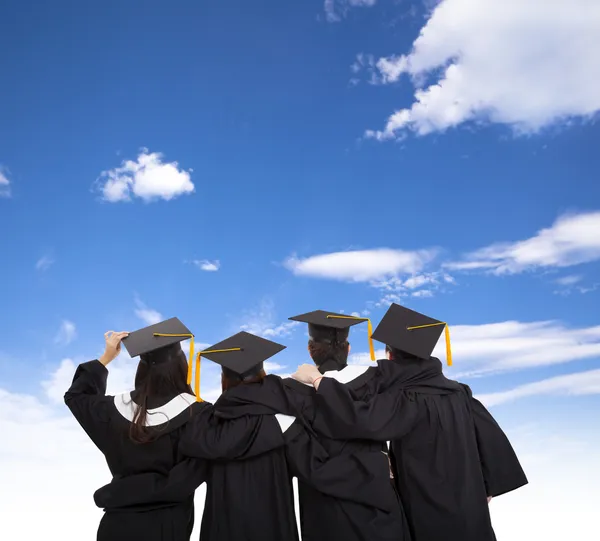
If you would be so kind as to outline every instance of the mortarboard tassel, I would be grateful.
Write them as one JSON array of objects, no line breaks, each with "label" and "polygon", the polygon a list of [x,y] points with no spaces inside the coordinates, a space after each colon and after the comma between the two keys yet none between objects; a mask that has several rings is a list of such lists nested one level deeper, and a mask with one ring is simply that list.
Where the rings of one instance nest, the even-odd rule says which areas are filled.
[{"label": "mortarboard tassel", "polygon": [[407,327],[407,330],[419,329],[424,328],[442,325],[446,326],[445,327],[444,331],[445,333],[446,352],[447,360],[447,365],[452,367],[452,355],[451,348],[449,327],[447,323],[443,322],[439,322],[437,323],[429,324],[411,327]]},{"label": "mortarboard tassel", "polygon": [[352,319],[362,321],[367,321],[368,325],[368,335],[370,354],[371,361],[376,361],[376,359],[372,337],[373,330],[372,329],[372,323],[370,319],[361,317],[352,316],[332,315],[328,315],[327,318],[348,319]]},{"label": "mortarboard tassel", "polygon": [[[191,386],[192,376],[192,368],[194,356],[194,334],[173,334],[153,333],[154,336],[165,337],[190,337],[190,351],[188,361],[187,384]],[[199,398],[198,392],[196,392],[197,400],[200,401]]]},{"label": "mortarboard tassel", "polygon": [[[196,359],[195,389],[195,392],[198,403],[203,401],[200,396],[200,382],[201,360],[201,355],[208,353],[217,353],[237,351],[241,351],[241,348],[228,348],[230,349],[211,350],[207,350],[198,352]],[[189,377],[191,383],[191,369],[190,371]]]}]

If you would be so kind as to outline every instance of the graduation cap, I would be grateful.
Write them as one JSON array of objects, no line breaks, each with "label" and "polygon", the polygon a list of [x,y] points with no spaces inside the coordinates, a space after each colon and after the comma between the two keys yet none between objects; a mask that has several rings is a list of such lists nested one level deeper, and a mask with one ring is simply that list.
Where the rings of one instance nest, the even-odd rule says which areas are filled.
[{"label": "graduation cap", "polygon": [[[165,347],[175,345],[186,339],[190,339],[190,351],[188,363],[188,368],[187,383],[191,385],[192,373],[192,361],[194,357],[194,334],[177,318],[173,318],[141,329],[131,333],[121,341],[131,357],[148,354]],[[197,400],[201,401],[199,394],[199,387],[196,387],[196,394]]]},{"label": "graduation cap", "polygon": [[445,332],[447,364],[452,366],[452,359],[449,329],[447,323],[432,318],[397,304],[393,303],[388,310],[372,335],[373,339],[377,340],[389,346],[421,358],[429,358],[443,331]]},{"label": "graduation cap", "polygon": [[308,323],[309,335],[314,339],[320,341],[345,341],[348,336],[350,327],[366,321],[368,325],[369,344],[370,350],[371,360],[376,361],[372,339],[372,324],[369,318],[365,318],[345,315],[319,310],[296,316],[290,317],[290,320]]},{"label": "graduation cap", "polygon": [[199,363],[202,356],[220,365],[224,371],[232,372],[241,379],[259,372],[263,367],[263,362],[287,347],[244,331],[242,331],[218,343],[203,351],[199,352],[197,358]]}]

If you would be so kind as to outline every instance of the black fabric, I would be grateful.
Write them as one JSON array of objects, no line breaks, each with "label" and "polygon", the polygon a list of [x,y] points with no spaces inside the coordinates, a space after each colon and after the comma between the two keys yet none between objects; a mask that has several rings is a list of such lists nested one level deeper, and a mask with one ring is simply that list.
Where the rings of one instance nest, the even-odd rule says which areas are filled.
[{"label": "black fabric", "polygon": [[326,377],[319,383],[317,416],[313,427],[325,436],[339,438],[391,440],[391,460],[397,489],[405,510],[413,539],[431,541],[494,541],[495,537],[492,527],[486,497],[516,489],[528,481],[505,435],[482,405],[473,400],[466,386],[443,377],[440,361],[432,358],[427,360],[379,361],[380,374],[361,387],[351,388]]},{"label": "black fabric", "polygon": [[97,541],[189,541],[193,528],[193,501],[189,501],[179,506],[162,509],[151,512],[138,512],[106,513],[101,520],[97,535]]},{"label": "black fabric", "polygon": [[[106,513],[99,530],[99,539],[146,539],[131,536],[138,524],[144,521],[152,527],[152,540],[179,540],[184,532],[192,528],[190,510],[195,489],[208,478],[206,459],[247,457],[260,454],[283,445],[281,430],[274,418],[249,417],[216,423],[212,404],[195,402],[162,426],[163,434],[151,443],[139,444],[129,438],[130,422],[120,414],[115,405],[115,397],[105,396],[108,371],[99,361],[93,361],[78,365],[71,387],[65,394],[65,402],[79,423],[105,457],[113,478],[112,482],[96,491],[94,498],[98,506],[104,508]],[[193,442],[193,459],[186,459],[183,450],[189,450],[189,441]],[[173,397],[164,397],[165,403]],[[156,532],[164,532],[162,536],[157,536]]]},{"label": "black fabric", "polygon": [[[297,416],[297,421],[286,433],[286,454],[290,473],[298,477],[302,538],[315,541],[337,539],[363,541],[394,539],[399,541],[408,539],[407,528],[399,502],[389,481],[388,456],[381,451],[386,447],[380,443],[369,441],[337,441],[327,438],[314,439],[312,425],[315,415],[314,407],[315,391],[307,386],[297,392],[294,388],[296,383],[287,382],[276,376],[267,376],[262,383],[236,387],[223,394],[215,404],[216,414],[226,419],[244,415],[263,415],[269,412],[277,412]],[[316,450],[306,453],[306,441],[310,441]]]}]

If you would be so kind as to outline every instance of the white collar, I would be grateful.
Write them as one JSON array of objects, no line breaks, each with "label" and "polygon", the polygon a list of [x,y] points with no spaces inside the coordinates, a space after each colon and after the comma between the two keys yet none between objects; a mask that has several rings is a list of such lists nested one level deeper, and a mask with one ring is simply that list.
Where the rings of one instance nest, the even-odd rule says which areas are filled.
[{"label": "white collar", "polygon": [[[157,426],[165,423],[175,418],[186,409],[190,407],[196,400],[195,396],[188,393],[183,393],[176,396],[164,405],[157,408],[147,410],[147,416],[145,426]],[[137,404],[131,399],[131,392],[117,395],[114,398],[114,404],[120,415],[130,422],[133,422],[134,416],[137,409]]]}]

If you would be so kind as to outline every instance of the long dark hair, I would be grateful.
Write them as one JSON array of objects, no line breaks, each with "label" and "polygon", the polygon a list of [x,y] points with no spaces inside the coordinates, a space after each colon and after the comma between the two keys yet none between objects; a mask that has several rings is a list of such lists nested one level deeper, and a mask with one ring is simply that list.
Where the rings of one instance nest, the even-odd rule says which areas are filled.
[{"label": "long dark hair", "polygon": [[320,341],[311,338],[308,343],[308,347],[310,355],[317,367],[329,360],[333,360],[337,364],[342,366],[346,365],[349,352],[349,343],[347,340],[337,341]]},{"label": "long dark hair", "polygon": [[244,385],[252,383],[258,383],[262,381],[266,376],[266,372],[262,369],[256,373],[245,377],[246,378],[241,378],[236,374],[227,369],[223,369],[221,377],[222,391],[224,392],[230,389],[239,385]]},{"label": "long dark hair", "polygon": [[184,393],[194,394],[191,388],[187,383],[187,362],[186,357],[179,344],[175,344],[154,351],[148,354],[141,355],[135,378],[136,408],[130,428],[129,436],[135,443],[149,443],[159,437],[161,431],[146,426],[148,411],[148,398],[152,396],[165,396]]}]

